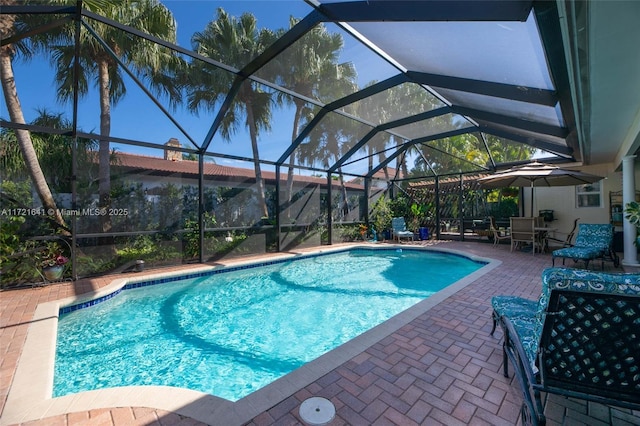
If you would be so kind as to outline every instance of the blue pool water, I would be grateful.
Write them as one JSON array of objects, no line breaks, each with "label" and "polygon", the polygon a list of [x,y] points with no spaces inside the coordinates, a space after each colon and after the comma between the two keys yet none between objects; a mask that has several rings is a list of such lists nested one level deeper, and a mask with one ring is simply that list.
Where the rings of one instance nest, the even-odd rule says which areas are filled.
[{"label": "blue pool water", "polygon": [[54,382],[54,397],[100,388],[136,385],[163,385],[192,389],[235,401],[299,367],[397,314],[485,265],[452,254],[415,250],[376,250],[358,249],[166,283],[125,290],[101,303],[61,315],[59,320]]}]

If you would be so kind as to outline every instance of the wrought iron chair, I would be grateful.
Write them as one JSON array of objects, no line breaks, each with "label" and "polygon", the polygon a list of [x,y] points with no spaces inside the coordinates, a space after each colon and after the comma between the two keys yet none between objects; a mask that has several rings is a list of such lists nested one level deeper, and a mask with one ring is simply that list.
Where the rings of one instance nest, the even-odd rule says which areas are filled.
[{"label": "wrought iron chair", "polygon": [[521,410],[522,424],[544,425],[546,421],[541,393],[550,393],[638,410],[640,409],[640,376],[638,372],[640,365],[640,294],[634,295],[583,292],[571,290],[552,290],[539,337],[534,333],[529,334],[507,316],[502,318],[505,335],[504,347],[508,358],[514,366],[514,372],[523,391],[524,400]]},{"label": "wrought iron chair", "polygon": [[538,302],[513,296],[497,296],[492,299],[494,326],[496,321],[500,324],[504,334],[504,375],[508,378],[508,359],[512,364],[525,397],[521,411],[522,424],[545,424],[545,419],[540,393],[545,392],[575,397],[612,405],[640,409],[640,279],[640,274],[603,273],[567,268],[547,268],[542,275],[542,291]]},{"label": "wrought iron chair", "polygon": [[573,226],[570,232],[566,234],[566,238],[558,238],[557,234],[564,235],[564,233],[559,232],[555,232],[553,236],[548,236],[546,240],[561,244],[563,248],[570,247],[573,245],[572,242],[575,235],[578,224],[580,218],[576,218],[574,221]]}]

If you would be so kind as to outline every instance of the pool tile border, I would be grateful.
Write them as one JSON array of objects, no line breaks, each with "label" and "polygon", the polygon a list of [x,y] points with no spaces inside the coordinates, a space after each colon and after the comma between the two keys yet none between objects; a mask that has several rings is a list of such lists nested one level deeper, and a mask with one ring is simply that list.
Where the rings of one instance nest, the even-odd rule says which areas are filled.
[{"label": "pool tile border", "polygon": [[[22,355],[9,392],[0,425],[7,425],[44,418],[62,413],[125,406],[135,406],[148,407],[175,412],[209,424],[241,425],[323,376],[424,313],[442,301],[500,265],[500,261],[466,254],[462,251],[414,246],[387,246],[357,245],[352,247],[322,249],[310,255],[318,256],[356,248],[391,250],[398,248],[405,250],[425,250],[456,254],[487,265],[379,325],[234,403],[211,395],[185,389],[155,386],[101,389],[57,398],[52,398],[57,323],[61,308],[88,303],[106,297],[112,297],[129,283],[154,280],[158,274],[140,277],[134,280],[116,279],[109,285],[98,291],[85,295],[39,304],[28,332]],[[277,263],[308,254],[303,252],[283,255],[266,262],[246,261],[227,266],[190,269],[187,274],[205,274],[214,270],[221,272],[230,268],[248,269],[256,264]],[[185,275],[184,271],[170,274],[166,279]]]},{"label": "pool tile border", "polygon": [[[81,303],[60,307],[59,315],[67,314],[82,309],[88,308],[109,300],[118,295],[125,290],[163,284],[180,280],[185,280],[210,276],[242,270],[252,269],[259,267],[274,265],[297,260],[317,257],[350,251],[388,251],[397,252],[398,250],[415,251],[424,251],[423,249],[417,248],[406,248],[376,247],[357,247],[353,248],[342,248],[338,250],[306,254],[294,257],[290,257],[269,261],[264,261],[253,263],[219,268],[198,272],[189,273],[164,278],[128,281],[120,288],[109,294]],[[431,249],[428,251],[437,252],[445,252],[451,255],[462,257],[472,260],[473,262],[485,264],[489,262],[471,259],[469,256],[458,253],[451,253],[441,249]]]}]

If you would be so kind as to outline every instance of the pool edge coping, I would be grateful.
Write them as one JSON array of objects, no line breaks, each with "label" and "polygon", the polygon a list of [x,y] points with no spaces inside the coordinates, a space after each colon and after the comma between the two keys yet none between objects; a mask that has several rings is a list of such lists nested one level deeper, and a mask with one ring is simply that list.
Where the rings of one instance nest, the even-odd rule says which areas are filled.
[{"label": "pool edge coping", "polygon": [[[284,253],[245,260],[231,261],[227,264],[216,266],[205,266],[170,272],[160,272],[126,278],[116,278],[108,285],[96,291],[39,304],[30,323],[21,356],[8,392],[4,410],[0,419],[0,426],[40,419],[65,413],[127,406],[134,407],[145,407],[174,412],[205,423],[218,422],[229,425],[245,423],[330,372],[464,288],[500,265],[502,261],[473,255],[460,250],[412,245],[397,245],[353,244],[355,245],[322,248],[318,250]],[[95,390],[56,398],[52,398],[57,323],[60,308],[72,304],[95,299],[122,289],[127,283],[143,281],[161,276],[166,277],[262,263],[266,260],[285,259],[314,254],[338,252],[357,248],[378,249],[406,248],[414,250],[444,252],[459,255],[486,265],[382,323],[372,328],[264,387],[234,402],[208,394],[181,388],[161,386],[133,386]]]}]

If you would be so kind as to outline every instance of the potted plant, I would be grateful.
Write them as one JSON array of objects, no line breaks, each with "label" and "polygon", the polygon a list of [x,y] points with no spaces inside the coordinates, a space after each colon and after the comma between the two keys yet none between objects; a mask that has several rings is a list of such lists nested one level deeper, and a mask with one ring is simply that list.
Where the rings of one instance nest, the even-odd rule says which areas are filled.
[{"label": "potted plant", "polygon": [[368,227],[364,224],[360,224],[359,227],[359,233],[362,240],[366,240],[367,236]]},{"label": "potted plant", "polygon": [[640,203],[633,201],[626,204],[624,212],[625,212],[625,218],[629,220],[629,222],[635,226],[637,232],[635,244],[638,247],[640,247]]},{"label": "potted plant", "polygon": [[40,252],[40,268],[45,279],[49,281],[55,281],[60,279],[64,273],[65,265],[69,262],[69,258],[65,257],[62,253],[62,251],[57,243],[50,243]]},{"label": "potted plant", "polygon": [[411,206],[411,216],[412,214],[411,222],[412,230],[419,235],[421,240],[428,240],[428,221],[430,217],[429,214],[429,205],[413,203]]},{"label": "potted plant", "polygon": [[392,223],[393,214],[389,205],[384,196],[382,196],[375,202],[370,215],[370,221],[378,236],[383,239],[391,238],[387,235]]}]

